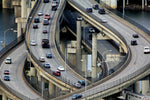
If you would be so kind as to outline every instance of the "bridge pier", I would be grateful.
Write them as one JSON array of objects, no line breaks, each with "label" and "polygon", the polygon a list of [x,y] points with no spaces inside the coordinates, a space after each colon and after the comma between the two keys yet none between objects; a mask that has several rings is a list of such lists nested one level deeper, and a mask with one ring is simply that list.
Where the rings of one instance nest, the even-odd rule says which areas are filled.
[{"label": "bridge pier", "polygon": [[55,87],[53,83],[49,82],[49,94],[52,95],[55,93]]},{"label": "bridge pier", "polygon": [[134,92],[139,93],[140,93],[140,81],[137,81],[134,85]]},{"label": "bridge pier", "polygon": [[142,94],[145,95],[150,96],[150,84],[149,80],[150,82],[150,77],[148,75],[146,78],[142,79]]},{"label": "bridge pier", "polygon": [[15,18],[21,17],[21,1],[19,0],[15,1],[13,1],[12,4],[14,8],[14,12]]},{"label": "bridge pier", "polygon": [[2,96],[2,100],[7,100],[7,97],[5,93],[3,93]]},{"label": "bridge pier", "polygon": [[92,33],[92,82],[94,82],[96,80],[97,76],[97,33]]},{"label": "bridge pier", "polygon": [[2,4],[3,8],[13,8],[12,4],[12,0],[2,0]]}]

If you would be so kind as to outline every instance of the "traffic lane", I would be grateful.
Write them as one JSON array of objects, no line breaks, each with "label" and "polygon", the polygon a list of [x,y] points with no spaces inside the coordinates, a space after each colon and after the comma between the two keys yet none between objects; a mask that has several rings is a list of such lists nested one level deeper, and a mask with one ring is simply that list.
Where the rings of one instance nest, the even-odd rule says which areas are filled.
[{"label": "traffic lane", "polygon": [[[4,83],[12,89],[18,92],[23,95],[24,95],[29,98],[34,99],[39,98],[38,95],[37,95],[30,89],[27,86],[24,82],[23,78],[22,77],[22,68],[24,64],[24,62],[26,58],[27,57],[25,48],[25,44],[23,42],[23,44],[8,56],[11,58],[12,58],[12,64],[5,64],[5,62],[4,60],[1,66],[1,78]],[[3,80],[4,74],[3,75],[4,70],[9,70],[10,74],[7,76],[10,76],[10,81],[5,81]]]}]

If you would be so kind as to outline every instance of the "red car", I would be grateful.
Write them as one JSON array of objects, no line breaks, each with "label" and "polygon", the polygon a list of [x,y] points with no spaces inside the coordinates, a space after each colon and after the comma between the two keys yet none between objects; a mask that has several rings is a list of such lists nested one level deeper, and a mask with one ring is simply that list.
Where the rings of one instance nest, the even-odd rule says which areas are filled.
[{"label": "red car", "polygon": [[50,14],[46,13],[44,17],[44,19],[48,19],[49,21],[50,17]]},{"label": "red car", "polygon": [[4,74],[9,74],[9,70],[4,70]]},{"label": "red car", "polygon": [[61,76],[61,72],[57,70],[58,71],[53,71],[53,75],[57,76]]}]

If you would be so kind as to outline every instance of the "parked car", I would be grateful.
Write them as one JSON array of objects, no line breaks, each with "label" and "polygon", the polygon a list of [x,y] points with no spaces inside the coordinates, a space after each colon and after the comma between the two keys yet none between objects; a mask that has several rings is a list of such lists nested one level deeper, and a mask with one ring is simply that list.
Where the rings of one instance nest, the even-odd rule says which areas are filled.
[{"label": "parked car", "polygon": [[137,45],[137,41],[135,40],[131,40],[131,45]]},{"label": "parked car", "polygon": [[53,71],[53,75],[57,76],[61,76],[61,72],[57,70],[55,71]]},{"label": "parked car", "polygon": [[144,49],[144,54],[146,54],[150,53],[150,47],[149,46],[145,46]]},{"label": "parked car", "polygon": [[134,33],[133,36],[134,38],[138,38],[140,36],[136,33]]},{"label": "parked car", "polygon": [[35,17],[34,20],[35,23],[39,23],[40,21],[41,20],[37,17]]},{"label": "parked car", "polygon": [[38,16],[42,16],[43,14],[42,10],[41,12],[40,10],[38,13]]},{"label": "parked car", "polygon": [[82,95],[80,94],[73,94],[72,97],[72,99],[75,99],[82,98]]},{"label": "parked car", "polygon": [[44,66],[46,68],[50,68],[50,64],[49,63],[45,63]]},{"label": "parked car", "polygon": [[46,13],[44,17],[44,19],[48,19],[49,21],[50,17],[50,14],[48,13]]},{"label": "parked car", "polygon": [[57,69],[60,71],[64,71],[66,69],[62,66],[59,66]]},{"label": "parked car", "polygon": [[49,20],[48,19],[44,19],[43,21],[43,25],[49,25]]},{"label": "parked car", "polygon": [[105,14],[105,10],[102,8],[100,8],[98,12],[100,14]]},{"label": "parked car", "polygon": [[7,57],[5,61],[6,64],[11,64],[12,62],[10,57]]},{"label": "parked car", "polygon": [[92,11],[92,8],[86,8],[86,12],[91,13],[92,13],[93,9]]},{"label": "parked car", "polygon": [[30,45],[32,46],[36,46],[37,44],[35,40],[31,40]]},{"label": "parked car", "polygon": [[39,61],[44,62],[45,62],[45,57],[41,57],[40,56]]},{"label": "parked car", "polygon": [[79,80],[78,83],[82,84],[80,85],[85,85],[85,81],[84,80]]},{"label": "parked car", "polygon": [[38,25],[37,24],[33,24],[33,29],[37,29],[38,27]]},{"label": "parked car", "polygon": [[42,43],[40,44],[42,44],[42,48],[49,48],[50,47],[49,42],[49,40],[47,39],[42,39]]},{"label": "parked car", "polygon": [[46,57],[48,58],[52,58],[52,54],[50,53],[46,53]]},{"label": "parked car", "polygon": [[81,84],[79,83],[74,83],[73,85],[77,88],[81,88]]},{"label": "parked car", "polygon": [[10,77],[8,76],[4,76],[4,80],[6,81],[10,81]]},{"label": "parked car", "polygon": [[89,33],[95,33],[95,30],[93,28],[89,28]]},{"label": "parked car", "polygon": [[99,5],[97,4],[95,4],[91,7],[94,7],[92,8],[96,10],[99,9]]},{"label": "parked car", "polygon": [[9,70],[4,70],[4,74],[9,74]]},{"label": "parked car", "polygon": [[47,29],[43,29],[43,33],[48,33]]}]

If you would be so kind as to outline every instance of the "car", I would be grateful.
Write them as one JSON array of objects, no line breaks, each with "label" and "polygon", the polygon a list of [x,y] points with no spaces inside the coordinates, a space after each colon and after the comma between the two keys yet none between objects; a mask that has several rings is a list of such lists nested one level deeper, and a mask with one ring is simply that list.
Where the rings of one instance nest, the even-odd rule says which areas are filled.
[{"label": "car", "polygon": [[60,71],[64,71],[66,69],[62,66],[59,66],[57,69]]},{"label": "car", "polygon": [[42,33],[43,32],[44,33],[48,33],[47,29],[43,29]]},{"label": "car", "polygon": [[53,5],[51,8],[52,11],[56,11],[57,9],[57,5]]},{"label": "car", "polygon": [[105,10],[102,8],[100,8],[98,12],[100,14],[105,14]]},{"label": "car", "polygon": [[49,63],[45,63],[44,66],[46,68],[50,68],[50,64]]},{"label": "car", "polygon": [[86,8],[86,12],[91,13],[92,13],[93,9],[92,11],[92,8]]},{"label": "car", "polygon": [[81,16],[79,16],[75,19],[78,21],[82,21],[83,20]]},{"label": "car", "polygon": [[84,80],[79,80],[78,83],[82,84],[80,85],[85,85],[85,81]]},{"label": "car", "polygon": [[40,10],[38,13],[38,16],[42,16],[43,14],[42,10],[41,12]]},{"label": "car", "polygon": [[8,76],[4,76],[4,80],[6,81],[10,81],[10,77]]},{"label": "car", "polygon": [[44,19],[48,19],[49,21],[50,17],[50,14],[48,13],[46,13],[44,17]]},{"label": "car", "polygon": [[53,71],[53,75],[57,76],[61,76],[61,72],[57,70],[55,71]]},{"label": "car", "polygon": [[48,58],[52,58],[52,54],[50,53],[46,53],[46,57]]},{"label": "car", "polygon": [[72,97],[72,99],[75,99],[82,98],[82,95],[80,94],[73,94]]},{"label": "car", "polygon": [[33,29],[37,29],[38,27],[38,25],[37,24],[33,24]]},{"label": "car", "polygon": [[81,88],[81,84],[76,82],[77,83],[73,83],[73,85],[77,88]]},{"label": "car", "polygon": [[43,56],[39,58],[39,61],[44,62],[45,62],[45,56],[44,58]]},{"label": "car", "polygon": [[50,1],[48,0],[43,0],[43,3],[48,3]]},{"label": "car", "polygon": [[109,75],[110,75],[115,72],[114,69],[110,69],[109,71]]},{"label": "car", "polygon": [[58,6],[58,2],[57,1],[53,1],[51,5],[52,6]]},{"label": "car", "polygon": [[145,46],[144,49],[144,54],[150,53],[150,47],[149,46]]},{"label": "car", "polygon": [[137,45],[137,41],[135,40],[131,40],[131,45]]},{"label": "car", "polygon": [[139,35],[136,33],[134,33],[133,36],[135,38],[139,38]]},{"label": "car", "polygon": [[50,47],[49,43],[49,39],[42,39],[42,43],[40,44],[42,44],[42,48],[49,48]]},{"label": "car", "polygon": [[48,19],[44,19],[43,21],[43,25],[49,25],[49,20]]},{"label": "car", "polygon": [[34,23],[39,23],[40,21],[41,20],[37,17],[34,18]]},{"label": "car", "polygon": [[101,18],[101,22],[104,23],[108,22],[107,21],[105,18]]},{"label": "car", "polygon": [[95,4],[91,7],[96,10],[99,9],[99,5],[97,4]]},{"label": "car", "polygon": [[31,40],[30,45],[32,46],[36,46],[37,44],[35,40]]},{"label": "car", "polygon": [[5,61],[6,64],[11,64],[12,62],[10,57],[7,57]]},{"label": "car", "polygon": [[9,74],[9,70],[4,70],[4,74]]},{"label": "car", "polygon": [[93,28],[89,28],[89,33],[95,33],[95,30]]}]

